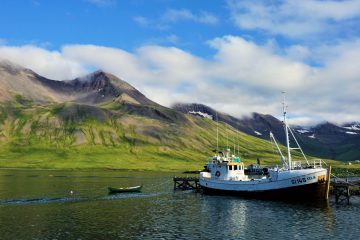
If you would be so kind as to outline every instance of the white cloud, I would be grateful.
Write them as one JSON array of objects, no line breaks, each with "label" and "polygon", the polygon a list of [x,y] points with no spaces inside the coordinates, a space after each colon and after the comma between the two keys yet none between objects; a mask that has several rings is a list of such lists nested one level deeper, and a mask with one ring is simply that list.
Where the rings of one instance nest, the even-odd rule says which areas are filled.
[{"label": "white cloud", "polygon": [[301,45],[293,45],[284,50],[285,51],[287,56],[295,61],[300,61],[302,62],[310,58],[311,57],[311,53],[309,48]]},{"label": "white cloud", "polygon": [[265,47],[257,45],[238,37],[228,36],[221,38],[217,38],[211,41],[210,40],[210,45],[218,51],[214,57],[215,66],[214,69],[216,76],[220,76],[224,79],[232,81],[235,83],[242,83],[248,85],[259,87],[265,87],[279,90],[284,89],[292,89],[308,83],[312,69],[308,66],[299,62],[293,61],[275,54]]},{"label": "white cloud", "polygon": [[43,48],[38,47],[30,45],[25,45],[20,47],[6,46],[0,46],[0,59],[6,59],[16,63],[32,70],[44,76],[49,77],[53,79],[59,80],[70,79],[77,77],[80,75],[84,74],[88,71],[83,64],[68,58],[64,57],[62,53],[58,51],[50,51]]},{"label": "white cloud", "polygon": [[270,1],[262,0],[258,1],[244,0],[227,0],[228,6],[230,10],[232,19],[238,28],[253,30],[262,30],[272,34],[276,34],[294,38],[313,38],[324,33],[327,37],[341,33],[345,34],[346,29],[344,25],[358,23],[360,14],[360,0],[343,0],[345,1],[329,0],[322,1],[316,0],[288,0]]},{"label": "white cloud", "polygon": [[162,17],[163,22],[169,22],[188,21],[192,21],[200,23],[214,25],[212,24],[217,24],[219,20],[216,16],[208,12],[204,11],[201,12],[197,14],[192,13],[190,10],[186,9],[170,9],[166,11]]},{"label": "white cloud", "polygon": [[[300,45],[296,45],[282,50],[280,55],[278,49],[270,47],[266,44],[260,45],[237,36],[225,36],[209,41],[209,45],[215,50],[215,54],[209,59],[202,58],[175,47],[165,47],[157,45],[145,45],[131,52],[120,49],[91,45],[66,45],[59,51],[50,51],[42,48],[31,46],[0,46],[0,57],[5,58],[32,69],[44,76],[57,79],[68,79],[77,77],[92,69],[99,68],[112,73],[133,85],[153,100],[168,106],[174,102],[197,102],[207,104],[219,110],[238,116],[254,112],[268,113],[277,116],[281,115],[281,90],[288,90],[289,112],[297,116],[293,121],[302,123],[327,120],[336,122],[347,121],[360,121],[360,113],[357,108],[360,98],[358,91],[360,87],[358,62],[360,62],[360,39],[341,43],[336,45],[325,45],[309,49]],[[308,56],[309,51],[315,55],[319,66],[315,67],[305,63],[300,59],[307,58],[313,58]],[[299,51],[303,55],[299,58],[294,57]]]}]

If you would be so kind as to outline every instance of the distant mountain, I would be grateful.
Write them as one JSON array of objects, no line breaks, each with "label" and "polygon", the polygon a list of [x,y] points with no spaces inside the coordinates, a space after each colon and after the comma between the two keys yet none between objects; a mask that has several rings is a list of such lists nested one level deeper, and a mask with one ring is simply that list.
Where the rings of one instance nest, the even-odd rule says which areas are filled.
[{"label": "distant mountain", "polygon": [[[303,149],[307,154],[324,158],[346,160],[356,160],[360,159],[360,124],[355,122],[338,126],[331,123],[327,122],[311,127],[292,126],[293,132]],[[270,115],[266,115],[257,113],[252,113],[251,116],[239,119],[224,113],[218,112],[207,106],[200,104],[193,103],[191,104],[182,104],[178,103],[173,106],[173,108],[184,113],[193,114],[200,116],[204,114],[212,116],[214,120],[217,113],[218,121],[224,122],[243,132],[253,136],[267,140],[269,140],[269,131],[272,131],[279,142],[285,145],[286,143],[284,130],[282,121]]]},{"label": "distant mountain", "polygon": [[102,71],[98,71],[82,77],[66,81],[57,81],[48,79],[37,74],[31,70],[23,68],[8,61],[0,61],[0,101],[9,100],[14,94],[19,93],[30,100],[37,102],[71,102],[93,104],[110,101],[123,102],[128,102],[134,104],[157,105],[129,84],[111,74]]},{"label": "distant mountain", "polygon": [[[284,143],[284,133],[281,121],[272,116],[256,113],[241,119],[216,111],[202,104],[176,104],[173,109],[162,106],[152,101],[128,83],[109,73],[98,71],[73,80],[57,81],[46,78],[30,70],[3,60],[0,64],[0,167],[76,168],[109,168],[167,170],[200,168],[216,144],[215,131],[217,124],[214,120],[217,118],[219,123],[219,145],[222,150],[227,145],[226,136],[233,140],[240,136],[239,147],[242,159],[246,163],[252,163],[259,157],[263,159],[264,164],[278,163],[279,158],[269,141],[269,131],[272,131],[280,142]],[[295,133],[306,153],[315,156],[345,160],[359,159],[359,124],[355,123],[339,126],[328,123],[308,128],[294,127]]]},{"label": "distant mountain", "polygon": [[[55,81],[41,76],[33,71],[3,60],[0,64],[0,167],[72,168],[91,168],[144,169],[159,170],[200,169],[211,154],[216,142],[213,131],[216,127],[216,122],[209,119],[211,114],[207,115],[200,113],[205,118],[200,118],[164,107],[150,100],[129,84],[113,75],[102,71],[98,71],[80,78],[64,81]],[[265,164],[278,163],[279,158],[276,154],[268,152],[272,147],[269,142],[253,137],[241,132],[238,134],[233,127],[220,123],[220,147],[225,148],[225,127],[230,138],[234,139],[240,135],[242,140],[239,145],[243,162],[253,162],[260,156]],[[234,118],[223,115],[230,119]]]},{"label": "distant mountain", "polygon": [[285,136],[283,132],[283,125],[281,121],[274,117],[270,115],[266,115],[258,113],[252,113],[251,116],[245,117],[240,119],[224,113],[215,110],[205,105],[193,103],[189,104],[185,104],[177,103],[172,106],[173,109],[186,113],[200,116],[203,114],[211,115],[213,120],[216,120],[216,115],[218,121],[227,123],[238,130],[253,136],[259,137],[264,139],[269,140],[269,132],[272,131],[280,140],[284,140]]}]

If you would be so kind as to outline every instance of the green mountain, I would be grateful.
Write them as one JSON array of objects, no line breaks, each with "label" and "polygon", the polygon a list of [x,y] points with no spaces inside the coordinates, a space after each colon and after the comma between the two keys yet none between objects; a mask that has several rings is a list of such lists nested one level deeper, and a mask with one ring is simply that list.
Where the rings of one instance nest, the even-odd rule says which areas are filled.
[{"label": "green mountain", "polygon": [[[346,162],[360,159],[360,124],[355,122],[339,126],[328,122],[309,127],[293,126],[292,125],[293,133],[304,151],[309,154],[321,158],[339,160]],[[186,113],[190,113],[195,115],[212,116],[216,115],[219,120],[232,126],[240,131],[253,136],[267,140],[269,139],[269,132],[271,131],[276,137],[279,142],[285,145],[286,143],[286,138],[283,126],[283,122],[273,116],[257,113],[253,113],[249,116],[239,119],[224,113],[218,113],[213,109],[207,106],[200,104],[175,104],[172,109]],[[292,146],[296,144],[294,141],[291,141]]]},{"label": "green mountain", "polygon": [[153,170],[185,170],[202,169],[216,143],[216,129],[219,128],[219,149],[225,149],[227,145],[239,151],[243,161],[247,163],[255,163],[258,157],[265,164],[280,163],[279,158],[270,142],[243,133],[222,122],[218,124],[210,119],[182,113],[162,106],[150,100],[129,84],[108,73],[100,71],[70,81],[56,81],[45,78],[29,70],[8,62],[0,62],[0,167],[59,168],[95,168]]}]

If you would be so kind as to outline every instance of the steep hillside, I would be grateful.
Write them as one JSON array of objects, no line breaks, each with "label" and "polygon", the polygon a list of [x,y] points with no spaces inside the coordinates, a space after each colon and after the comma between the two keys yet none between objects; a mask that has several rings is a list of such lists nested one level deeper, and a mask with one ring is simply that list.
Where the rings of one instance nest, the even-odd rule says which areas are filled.
[{"label": "steep hillside", "polygon": [[[329,123],[324,123],[315,126],[305,128],[298,126],[293,126],[294,132],[295,135],[303,149],[307,154],[321,158],[334,159],[346,161],[359,160],[360,158],[360,124],[356,123],[346,124],[343,126],[339,126]],[[266,115],[257,113],[253,113],[250,117],[246,117],[239,119],[224,113],[218,112],[207,106],[200,104],[175,104],[172,108],[185,113],[201,116],[209,115],[214,119],[217,113],[218,120],[224,122],[245,133],[262,139],[269,140],[269,131],[272,131],[278,140],[284,145],[286,141],[282,121],[270,115]]]},{"label": "steep hillside", "polygon": [[[103,168],[126,169],[176,170],[185,169],[200,169],[211,154],[216,142],[216,123],[212,120],[191,116],[185,116],[178,112],[163,108],[155,109],[149,109],[144,112],[131,110],[134,105],[120,104],[116,110],[105,108],[74,103],[66,103],[46,105],[22,105],[16,102],[1,107],[0,134],[0,167],[72,168]],[[236,130],[224,124],[220,124],[220,149],[225,149],[227,142],[233,150],[234,145],[244,161],[254,163],[257,157],[261,158],[265,163],[278,163],[279,159],[273,147],[269,142],[241,133],[237,133]]]},{"label": "steep hillside", "polygon": [[[3,92],[0,105],[0,167],[70,168],[96,168],[170,170],[201,169],[207,158],[211,156],[216,142],[216,122],[209,119],[185,114],[159,105],[151,101],[130,85],[110,74],[99,71],[84,77],[68,81],[55,81],[42,77],[31,71],[9,63],[3,63],[0,72],[0,85]],[[220,149],[224,149],[228,146],[237,150],[245,162],[254,163],[258,157],[262,159],[264,164],[279,163],[279,158],[272,145],[268,142],[237,131],[223,123],[219,123],[219,130]]]}]

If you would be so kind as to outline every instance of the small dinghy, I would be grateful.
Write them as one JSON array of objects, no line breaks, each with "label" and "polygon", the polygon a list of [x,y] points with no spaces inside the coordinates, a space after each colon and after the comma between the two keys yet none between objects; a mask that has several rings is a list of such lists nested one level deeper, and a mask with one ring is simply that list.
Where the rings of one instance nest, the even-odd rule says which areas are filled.
[{"label": "small dinghy", "polygon": [[122,188],[118,188],[108,187],[109,193],[116,193],[133,192],[141,192],[142,186],[143,185],[139,185],[139,186],[128,187]]}]

